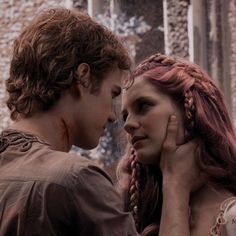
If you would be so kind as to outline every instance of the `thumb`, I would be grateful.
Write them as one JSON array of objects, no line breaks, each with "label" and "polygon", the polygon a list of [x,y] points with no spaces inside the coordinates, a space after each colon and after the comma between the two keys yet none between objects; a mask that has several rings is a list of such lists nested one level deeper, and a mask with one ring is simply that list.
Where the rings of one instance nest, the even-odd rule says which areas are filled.
[{"label": "thumb", "polygon": [[178,122],[176,116],[172,115],[171,115],[168,122],[167,128],[166,137],[163,144],[163,149],[167,151],[176,150],[177,148],[176,141],[178,126]]}]

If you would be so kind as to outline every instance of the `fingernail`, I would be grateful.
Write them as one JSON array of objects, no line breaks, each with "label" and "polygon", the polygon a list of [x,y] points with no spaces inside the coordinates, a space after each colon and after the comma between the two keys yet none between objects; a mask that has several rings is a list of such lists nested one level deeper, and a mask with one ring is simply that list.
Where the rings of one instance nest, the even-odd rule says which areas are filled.
[{"label": "fingernail", "polygon": [[171,115],[170,117],[170,121],[176,121],[177,119],[175,115]]}]

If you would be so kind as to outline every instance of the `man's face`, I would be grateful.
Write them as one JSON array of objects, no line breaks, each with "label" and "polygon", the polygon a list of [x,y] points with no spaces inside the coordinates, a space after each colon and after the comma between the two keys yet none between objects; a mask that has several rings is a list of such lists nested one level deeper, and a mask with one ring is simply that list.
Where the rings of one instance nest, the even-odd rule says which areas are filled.
[{"label": "man's face", "polygon": [[75,109],[74,116],[74,123],[73,127],[75,127],[73,131],[74,137],[74,145],[86,149],[90,149],[94,148],[98,145],[100,137],[104,134],[105,129],[108,122],[114,122],[116,119],[115,113],[113,107],[114,100],[121,92],[121,80],[125,73],[116,67],[106,74],[105,78],[103,80],[98,94],[94,94],[90,92],[90,88],[81,87],[81,95],[77,105]]}]

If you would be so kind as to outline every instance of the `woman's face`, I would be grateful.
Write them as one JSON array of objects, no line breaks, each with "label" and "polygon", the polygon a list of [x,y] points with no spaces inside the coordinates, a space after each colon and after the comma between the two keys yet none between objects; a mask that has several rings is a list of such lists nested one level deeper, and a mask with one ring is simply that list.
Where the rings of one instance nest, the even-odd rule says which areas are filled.
[{"label": "woman's face", "polygon": [[172,100],[168,95],[160,92],[146,79],[141,76],[135,78],[133,86],[123,92],[122,99],[122,113],[124,121],[124,128],[128,134],[128,139],[137,153],[137,157],[140,162],[146,164],[159,164],[161,151],[166,134],[167,126],[170,115],[175,115],[179,123],[178,133],[176,139],[176,143],[179,144],[184,143],[183,115],[180,109]]}]

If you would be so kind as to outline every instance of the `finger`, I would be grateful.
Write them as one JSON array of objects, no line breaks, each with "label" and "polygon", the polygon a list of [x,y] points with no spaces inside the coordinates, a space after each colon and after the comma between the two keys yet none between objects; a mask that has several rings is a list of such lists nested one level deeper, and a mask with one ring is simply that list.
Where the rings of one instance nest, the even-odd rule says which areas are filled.
[{"label": "finger", "polygon": [[168,123],[167,128],[166,137],[163,144],[163,149],[168,150],[175,150],[177,148],[176,141],[178,126],[178,122],[176,116],[172,115],[171,115],[169,120]]},{"label": "finger", "polygon": [[189,141],[182,146],[185,146],[187,148],[185,149],[194,150],[196,151],[196,150],[199,146],[198,140],[196,139],[191,139],[193,140]]}]

